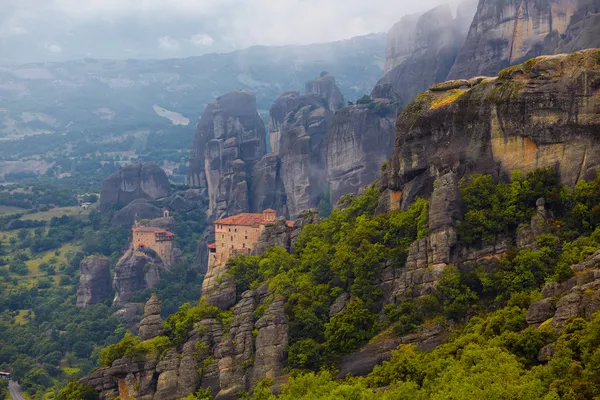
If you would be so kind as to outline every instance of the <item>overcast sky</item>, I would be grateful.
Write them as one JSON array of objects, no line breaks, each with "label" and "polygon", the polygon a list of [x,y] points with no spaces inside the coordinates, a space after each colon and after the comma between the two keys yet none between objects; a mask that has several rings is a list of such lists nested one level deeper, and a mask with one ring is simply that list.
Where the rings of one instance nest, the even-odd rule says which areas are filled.
[{"label": "overcast sky", "polygon": [[255,45],[305,44],[332,41],[375,32],[385,32],[404,15],[427,10],[444,0],[183,0],[0,0],[0,62],[15,62],[61,60],[87,57],[104,58],[163,58],[182,57],[215,52],[225,52]]}]

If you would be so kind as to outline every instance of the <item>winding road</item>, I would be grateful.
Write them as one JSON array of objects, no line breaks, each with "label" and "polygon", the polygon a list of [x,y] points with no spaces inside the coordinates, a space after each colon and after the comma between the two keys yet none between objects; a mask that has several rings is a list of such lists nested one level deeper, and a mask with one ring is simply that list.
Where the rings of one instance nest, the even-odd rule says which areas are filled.
[{"label": "winding road", "polygon": [[25,399],[22,395],[21,387],[17,383],[13,381],[9,381],[9,390],[12,400],[25,400]]}]

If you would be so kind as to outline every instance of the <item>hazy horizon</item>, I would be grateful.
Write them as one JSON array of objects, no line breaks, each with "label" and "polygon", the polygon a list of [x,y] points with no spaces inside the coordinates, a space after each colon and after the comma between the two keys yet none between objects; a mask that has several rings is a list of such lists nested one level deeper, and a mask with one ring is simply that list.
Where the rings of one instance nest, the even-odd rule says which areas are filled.
[{"label": "hazy horizon", "polygon": [[16,4],[7,0],[0,0],[3,10],[0,21],[0,62],[14,64],[34,62],[62,61],[86,58],[109,59],[157,59],[180,58],[216,53],[225,53],[256,46],[304,45],[337,41],[370,34],[386,32],[405,15],[423,12],[437,5],[456,1],[425,0],[417,3],[404,0],[391,4],[386,0],[375,0],[366,4],[355,0],[268,0],[264,1],[236,0],[164,0],[121,1],[117,0],[90,0],[83,2],[72,0],[23,0]]}]

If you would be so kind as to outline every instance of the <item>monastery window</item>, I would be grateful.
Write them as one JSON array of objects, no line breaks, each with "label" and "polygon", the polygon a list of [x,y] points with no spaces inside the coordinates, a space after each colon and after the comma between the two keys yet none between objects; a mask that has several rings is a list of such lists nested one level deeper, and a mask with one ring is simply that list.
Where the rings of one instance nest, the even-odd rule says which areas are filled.
[{"label": "monastery window", "polygon": [[233,236],[231,236],[231,241],[233,241]]},{"label": "monastery window", "polygon": [[231,246],[231,249],[234,249],[233,243]]},{"label": "monastery window", "polygon": [[248,239],[248,236],[245,236],[245,239]]},{"label": "monastery window", "polygon": [[237,229],[238,228],[234,229],[234,232],[237,233]]},{"label": "monastery window", "polygon": [[243,248],[247,247],[246,246],[244,242],[243,244]]},{"label": "monastery window", "polygon": [[231,232],[231,228],[228,228],[229,232]]}]

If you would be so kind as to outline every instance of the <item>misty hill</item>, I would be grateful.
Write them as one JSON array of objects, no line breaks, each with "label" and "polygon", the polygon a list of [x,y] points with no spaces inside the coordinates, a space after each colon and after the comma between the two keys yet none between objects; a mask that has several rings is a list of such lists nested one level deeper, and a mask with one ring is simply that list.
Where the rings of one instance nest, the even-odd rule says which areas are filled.
[{"label": "misty hill", "polygon": [[[62,144],[72,152],[86,153],[85,147],[94,142],[100,145],[99,151],[143,150],[150,135],[170,135],[169,142],[183,137],[190,142],[199,111],[213,98],[234,90],[249,89],[256,93],[258,109],[265,117],[273,101],[285,91],[302,89],[306,81],[326,70],[335,73],[341,90],[347,99],[354,100],[369,92],[381,76],[385,59],[385,35],[370,35],[337,42],[303,46],[255,47],[228,54],[213,54],[183,59],[155,60],[102,60],[88,59],[58,63],[35,63],[17,66],[0,66],[0,140],[6,141],[0,151],[0,157],[45,154]],[[14,142],[15,139],[42,134],[46,136]],[[189,148],[187,141],[181,148]]]}]

